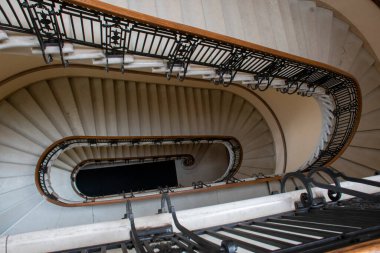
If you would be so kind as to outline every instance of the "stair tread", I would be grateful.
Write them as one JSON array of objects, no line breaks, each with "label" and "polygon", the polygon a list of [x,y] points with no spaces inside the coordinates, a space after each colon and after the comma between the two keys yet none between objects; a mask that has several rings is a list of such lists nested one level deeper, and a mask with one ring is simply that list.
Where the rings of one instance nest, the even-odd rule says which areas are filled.
[{"label": "stair tread", "polygon": [[205,14],[203,13],[202,0],[195,0],[191,1],[185,0],[180,0],[181,4],[181,8],[182,18],[183,23],[192,26],[203,29],[206,27],[205,20],[204,18]]},{"label": "stair tread", "polygon": [[210,31],[222,34],[226,34],[226,28],[224,20],[222,3],[221,0],[209,0],[205,1],[202,1],[203,13],[207,13],[207,15],[205,19],[205,28]]},{"label": "stair tread", "polygon": [[329,56],[328,63],[334,66],[338,66],[341,58],[341,55],[344,53],[343,48],[344,42],[349,32],[349,27],[347,24],[340,20],[334,17],[333,19],[332,28],[332,33],[330,45]]},{"label": "stair tread", "polygon": [[317,22],[317,34],[319,51],[318,60],[325,63],[328,63],[329,51],[331,40],[332,33],[333,13],[331,10],[326,9],[319,7],[316,8]]},{"label": "stair tread", "polygon": [[339,67],[345,70],[349,70],[353,63],[362,46],[363,43],[359,37],[358,37],[354,34],[350,32],[347,37],[345,41],[345,43],[343,47],[344,51],[343,55],[341,57]]},{"label": "stair tread", "polygon": [[350,71],[351,75],[352,73],[356,78],[360,79],[367,70],[371,67],[375,60],[373,58],[369,53],[368,51],[363,48],[362,48],[357,55],[349,71]]},{"label": "stair tread", "polygon": [[309,58],[317,60],[319,56],[319,49],[317,33],[317,24],[316,7],[316,3],[313,1],[299,1],[298,6],[301,16],[303,33],[306,41],[306,49],[308,57]]}]

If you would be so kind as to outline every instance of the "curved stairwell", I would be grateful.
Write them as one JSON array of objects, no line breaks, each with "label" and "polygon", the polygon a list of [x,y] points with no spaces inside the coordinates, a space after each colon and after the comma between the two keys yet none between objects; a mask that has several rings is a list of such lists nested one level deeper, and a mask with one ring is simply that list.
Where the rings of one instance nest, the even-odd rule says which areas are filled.
[{"label": "curved stairwell", "polygon": [[[134,163],[143,163],[145,159],[162,161],[164,157],[178,157],[191,156],[190,160],[177,163],[175,167],[177,184],[170,187],[191,187],[195,182],[216,183],[230,179],[238,172],[243,158],[242,148],[237,139],[226,136],[182,135],[180,136],[158,136],[134,137],[124,136],[102,137],[85,136],[69,137],[59,140],[47,148],[37,163],[36,174],[36,181],[39,192],[45,196],[54,204],[74,207],[79,206],[121,203],[125,202],[126,192],[116,192],[111,196],[106,195],[89,197],[79,194],[74,186],[78,167],[87,160],[95,160],[93,168],[97,168],[96,160],[103,160],[103,165],[114,166],[117,159],[119,165]],[[144,185],[139,185],[139,194],[134,194],[134,197],[150,197],[144,191]],[[87,156],[86,160],[82,160],[74,154],[83,151]],[[158,186],[165,189],[165,185],[157,185],[156,190],[148,188],[156,194]],[[70,182],[73,188],[69,188]]]},{"label": "curved stairwell", "polygon": [[[104,163],[109,166],[130,164],[143,162],[138,160],[147,159],[147,162],[154,162],[154,157],[174,156],[182,154],[191,156],[194,160],[193,164],[186,166],[182,160],[176,160],[176,169],[178,184],[185,186],[191,186],[193,182],[201,181],[206,182],[210,182],[214,181],[222,176],[228,166],[228,160],[229,158],[224,145],[207,143],[199,144],[195,144],[153,145],[129,146],[124,146],[120,145],[112,147],[107,146],[99,147],[87,147],[73,148],[62,153],[57,158],[53,163],[49,173],[49,182],[55,193],[61,198],[69,203],[83,203],[84,199],[76,194],[70,182],[72,179],[73,172],[77,165],[89,159],[102,159],[106,160],[119,159],[118,163],[112,162]],[[79,148],[86,154],[88,154],[88,158],[84,160],[80,159],[76,156]],[[123,162],[123,158],[128,159],[135,157],[134,161]],[[216,161],[210,164],[210,160]],[[153,157],[153,159],[148,158]]]},{"label": "curved stairwell", "polygon": [[[228,133],[240,134],[246,161],[239,172],[241,178],[252,175],[253,170],[266,173],[274,168],[274,156],[272,138],[265,123],[248,103],[233,95],[224,95],[219,91],[139,83],[129,83],[126,87],[122,81],[72,77],[49,80],[24,88],[0,103],[0,114],[8,117],[0,117],[1,164],[0,169],[0,231],[6,234],[89,223],[120,218],[123,213],[122,205],[74,208],[70,209],[53,205],[42,199],[37,192],[33,181],[35,162],[46,147],[59,138],[72,135],[123,135],[198,134],[203,132],[207,134]],[[363,46],[363,42],[350,30],[349,25],[336,18],[330,10],[317,7],[314,1],[288,0],[248,0],[230,1],[226,0],[168,1],[151,0],[117,1],[111,0],[107,2],[152,15],[238,38],[333,65],[348,71],[359,80],[363,97],[362,119],[358,130],[351,144],[340,158],[333,163],[333,167],[349,175],[364,177],[373,174],[378,168],[379,161],[380,111],[380,73],[374,65],[374,60]],[[269,192],[266,185],[254,188],[250,191],[238,189],[232,194],[212,195],[223,198],[220,202],[265,195],[278,187],[274,182]],[[200,194],[174,202],[180,209],[211,204],[210,196]],[[159,120],[157,112],[177,115],[177,120]],[[197,122],[197,109],[212,116],[219,115],[216,122],[208,116]],[[246,135],[234,129],[236,121],[246,125]],[[150,203],[141,202],[134,212],[144,215],[144,207]],[[196,107],[198,101],[207,101],[210,105],[208,110]],[[133,120],[119,120],[118,110],[129,115]],[[220,109],[221,100],[232,106],[230,112]],[[70,157],[86,158],[85,152],[79,149]],[[12,33],[0,34],[0,40],[12,40]],[[325,129],[329,127],[329,109],[324,113]],[[170,97],[177,106],[170,107],[167,103],[158,103]],[[28,40],[25,47],[38,46],[38,41]],[[249,118],[232,118],[239,111],[239,115],[250,114]],[[119,108],[113,97],[127,106]],[[313,156],[315,156],[324,144],[323,140]],[[148,105],[147,101],[152,101],[155,105]],[[128,94],[128,99],[119,94]],[[329,103],[321,98],[320,103]],[[254,130],[247,126],[258,126]],[[130,87],[132,92],[125,93]],[[159,95],[150,97],[155,92]],[[157,128],[149,128],[154,124]]]},{"label": "curved stairwell", "polygon": [[[246,178],[258,173],[273,174],[275,166],[275,156],[272,135],[265,121],[257,110],[245,99],[225,91],[156,84],[94,78],[72,77],[70,78],[59,78],[38,82],[16,92],[0,102],[0,118],[1,136],[0,140],[1,156],[0,166],[2,191],[0,195],[2,231],[7,231],[10,225],[21,219],[26,223],[31,217],[27,210],[34,212],[32,207],[41,204],[45,208],[50,205],[40,198],[33,183],[33,175],[37,161],[45,149],[53,142],[64,137],[75,135],[83,136],[132,136],[213,135],[217,134],[234,136],[240,141],[244,151],[242,165],[237,176]],[[70,174],[75,165],[84,160],[93,158],[95,153],[84,147],[77,147],[61,155],[52,170],[52,182],[66,198],[78,199],[71,187]],[[204,169],[215,170],[226,169],[225,154],[215,162],[215,155],[220,156],[220,151],[206,147],[195,152],[195,161],[205,158]],[[143,156],[149,154],[148,148],[142,148],[134,156]],[[64,210],[66,212],[79,212],[86,217],[86,207],[81,211]],[[104,152],[98,152],[101,158],[113,158]],[[167,149],[164,154],[171,155],[173,150]],[[107,207],[94,207],[95,210]],[[191,144],[188,149],[192,149]]]},{"label": "curved stairwell", "polygon": [[[363,177],[372,175],[380,169],[380,72],[375,65],[375,60],[363,46],[363,42],[350,28],[349,24],[345,23],[336,17],[332,11],[318,6],[315,1],[305,0],[241,0],[235,1],[221,0],[167,1],[131,0],[119,1],[107,0],[106,2],[158,17],[208,30],[255,43],[261,45],[329,64],[349,72],[357,78],[361,87],[363,104],[361,121],[358,129],[349,147],[339,159],[332,164],[333,167],[351,176]],[[329,116],[327,111],[324,115],[325,119]],[[317,154],[320,147],[318,147],[315,154]]]}]

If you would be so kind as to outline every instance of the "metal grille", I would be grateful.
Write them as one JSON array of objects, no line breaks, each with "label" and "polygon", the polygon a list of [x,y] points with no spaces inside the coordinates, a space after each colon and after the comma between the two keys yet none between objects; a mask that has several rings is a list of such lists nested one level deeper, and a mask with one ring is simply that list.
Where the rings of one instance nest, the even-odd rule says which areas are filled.
[{"label": "metal grille", "polygon": [[181,234],[173,233],[170,227],[159,228],[151,231],[133,231],[134,226],[133,215],[128,214],[132,224],[131,241],[121,242],[113,244],[96,246],[84,249],[71,250],[66,252],[105,252],[109,249],[120,248],[124,252],[253,252],[261,253],[272,252],[323,252],[380,237],[380,209],[365,210],[352,208],[349,204],[345,206],[347,201],[343,201],[338,205],[333,203],[317,208],[302,209],[291,212],[279,214],[269,217],[204,229],[191,232],[182,227],[176,218],[174,208],[169,208],[173,215],[174,221]]}]

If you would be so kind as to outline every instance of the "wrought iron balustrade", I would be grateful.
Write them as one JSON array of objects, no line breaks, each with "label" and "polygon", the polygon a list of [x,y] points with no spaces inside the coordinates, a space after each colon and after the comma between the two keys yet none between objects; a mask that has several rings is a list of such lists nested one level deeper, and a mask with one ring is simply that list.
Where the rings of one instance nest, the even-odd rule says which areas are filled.
[{"label": "wrought iron balustrade", "polygon": [[[335,202],[341,199],[343,193],[360,198],[366,200],[374,201],[380,203],[380,195],[376,195],[364,193],[357,190],[346,188],[341,187],[340,178],[346,181],[351,182],[359,183],[364,185],[368,185],[380,188],[380,182],[372,181],[367,179],[357,178],[347,176],[341,172],[330,168],[324,167],[315,168],[307,173],[302,173],[301,171],[291,172],[284,175],[281,182],[281,191],[285,193],[286,183],[290,178],[297,178],[302,184],[304,189],[306,189],[306,193],[301,193],[301,201],[303,206],[307,208],[320,204],[314,197],[313,194],[312,187],[317,187],[327,189],[330,200]],[[313,176],[319,172],[323,173],[329,177],[334,184],[320,182],[313,177]]]},{"label": "wrought iron balustrade", "polygon": [[[106,147],[150,145],[170,145],[193,144],[209,144],[218,143],[225,146],[229,156],[228,166],[222,176],[214,182],[223,182],[232,178],[240,167],[242,160],[242,148],[238,140],[233,137],[223,136],[157,136],[125,137],[121,136],[111,137],[85,136],[72,136],[57,141],[47,148],[38,161],[35,174],[37,187],[41,194],[45,195],[48,199],[54,203],[70,206],[76,204],[77,202],[64,199],[59,196],[55,191],[50,179],[50,170],[57,158],[66,150],[76,147],[84,147],[89,146],[102,147]],[[86,160],[76,166],[73,170],[71,175],[72,183],[78,170],[85,164],[91,162],[98,163],[102,162],[129,161],[145,159],[149,159],[153,161],[163,159],[184,159],[185,166],[190,166],[194,161],[194,157],[187,155],[180,154],[178,155],[173,155],[149,157],[132,157],[120,159],[115,158],[111,159],[96,159]],[[84,204],[90,204],[96,202],[99,204],[103,203],[105,199],[114,199],[124,202],[127,195],[124,193],[117,195],[87,198],[81,194],[73,186],[73,190],[77,192],[79,196],[84,199]],[[151,196],[160,192],[160,188],[155,191],[150,191]],[[182,187],[181,190],[186,190],[193,187]],[[144,197],[150,194],[144,192]],[[134,197],[133,193],[128,197]]]},{"label": "wrought iron balustrade", "polygon": [[[124,252],[134,251],[139,253],[168,252],[200,252],[204,253],[213,252],[227,253],[243,251],[264,253],[271,252],[281,253],[302,252],[324,252],[375,239],[380,237],[380,216],[379,201],[376,207],[363,210],[352,206],[352,200],[345,200],[338,205],[334,203],[325,203],[317,208],[302,209],[249,220],[191,231],[182,225],[178,218],[174,207],[167,194],[163,194],[159,213],[167,212],[171,214],[174,225],[169,224],[165,227],[151,228],[137,228],[135,224],[131,204],[128,203],[125,218],[129,219],[131,225],[130,240],[112,243],[105,245],[98,245],[65,251],[71,253],[82,252],[87,249],[88,252],[97,251],[107,252],[107,250],[120,249]],[[174,232],[174,226],[178,229],[178,233]]]},{"label": "wrought iron balustrade", "polygon": [[168,68],[168,78],[172,74],[174,67],[179,69],[178,78],[185,79],[189,64],[211,67],[215,70],[216,76],[212,78],[213,82],[228,85],[233,82],[237,73],[246,73],[254,76],[254,80],[246,86],[254,90],[264,90],[271,86],[274,79],[284,80],[285,87],[277,88],[280,92],[289,94],[296,93],[306,96],[313,96],[317,88],[322,88],[333,100],[334,108],[332,112],[334,116],[333,129],[326,146],[320,152],[307,170],[327,165],[337,158],[350,141],[358,125],[361,111],[361,95],[357,81],[349,74],[323,64],[262,47],[235,39],[141,14],[102,3],[80,0],[8,0],[0,2],[0,28],[37,36],[42,51],[46,62],[51,62],[51,56],[45,52],[46,47],[53,46],[59,47],[62,63],[67,66],[62,49],[65,43],[73,43],[104,50],[108,64],[108,60],[116,57],[121,59],[121,68],[124,72],[125,58],[126,54],[136,55],[165,60]]}]

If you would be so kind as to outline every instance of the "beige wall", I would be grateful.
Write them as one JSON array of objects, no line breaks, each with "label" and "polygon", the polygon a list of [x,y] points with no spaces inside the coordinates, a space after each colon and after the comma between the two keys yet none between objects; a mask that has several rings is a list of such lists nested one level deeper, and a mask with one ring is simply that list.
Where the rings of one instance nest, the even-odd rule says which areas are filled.
[{"label": "beige wall", "polygon": [[260,96],[265,99],[276,115],[284,132],[287,149],[287,161],[286,172],[294,171],[304,164],[310,157],[319,141],[321,132],[322,122],[322,115],[318,104],[315,99],[307,97],[303,97],[296,95],[289,95],[271,90],[271,91],[260,92]]}]

